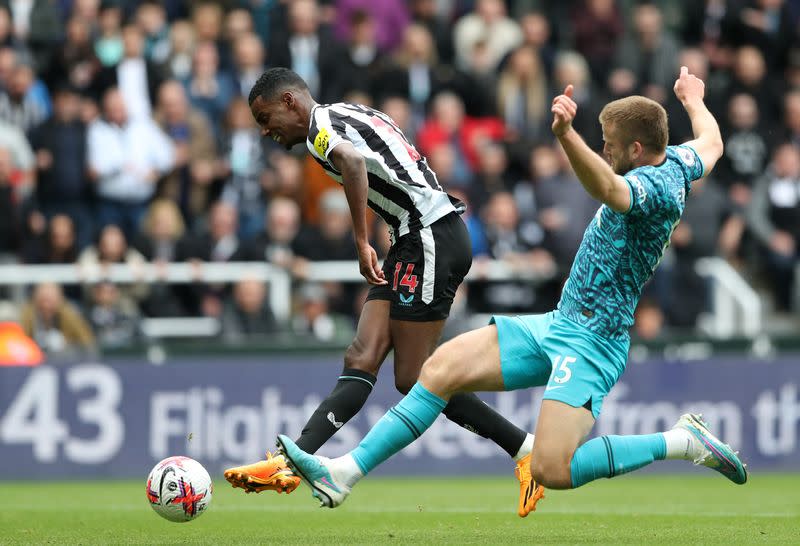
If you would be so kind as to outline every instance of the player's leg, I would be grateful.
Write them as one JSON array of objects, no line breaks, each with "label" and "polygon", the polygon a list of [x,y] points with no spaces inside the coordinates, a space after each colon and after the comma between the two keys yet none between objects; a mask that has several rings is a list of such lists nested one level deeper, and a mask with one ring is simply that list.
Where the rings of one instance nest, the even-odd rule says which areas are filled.
[{"label": "player's leg", "polygon": [[639,469],[655,461],[667,458],[688,459],[716,469],[737,483],[742,483],[747,479],[744,467],[730,448],[714,437],[700,420],[686,414],[672,430],[662,433],[622,436],[604,436],[582,443],[599,415],[604,398],[616,382],[624,369],[627,356],[627,342],[602,338],[579,328],[569,321],[556,320],[549,330],[543,347],[553,360],[552,371],[545,391],[538,422],[531,469],[534,478],[546,487],[557,489],[575,488],[602,477],[609,478]]},{"label": "player's leg", "polygon": [[382,299],[369,299],[365,304],[360,316],[355,339],[345,352],[344,359],[344,368],[333,390],[314,412],[304,427],[296,443],[301,449],[310,453],[315,452],[346,423],[360,411],[372,390],[377,378],[377,374],[391,347],[391,341],[389,323],[389,301]]},{"label": "player's leg", "polygon": [[670,459],[690,460],[718,471],[737,484],[746,483],[747,473],[737,454],[713,435],[698,416],[685,414],[671,430],[661,433],[622,436],[614,435],[598,437],[582,443],[594,423],[593,413],[582,407],[573,407],[557,400],[543,400],[536,431],[537,440],[534,446],[531,470],[534,478],[548,488],[557,489],[576,488],[600,478],[610,478],[637,470],[657,460]]},{"label": "player's leg", "polygon": [[[373,287],[369,299],[363,307],[354,341],[345,352],[344,369],[331,393],[318,407],[304,427],[296,444],[312,454],[332,436],[362,408],[373,388],[378,371],[390,348],[389,313],[389,301],[381,298],[380,287]],[[266,490],[291,493],[299,484],[299,480],[286,465],[285,460],[268,452],[266,459],[252,464],[227,469],[224,473],[225,478],[235,487],[244,489],[248,492],[260,492]]]},{"label": "player's leg", "polygon": [[449,398],[458,391],[503,390],[503,382],[496,326],[491,325],[462,335],[440,346],[423,366],[419,380],[405,397],[376,423],[356,449],[342,457],[332,460],[307,454],[301,450],[285,435],[279,436],[279,445],[289,464],[311,488],[324,505],[334,507],[343,502],[353,485],[366,474],[419,437],[435,420],[444,409]]},{"label": "player's leg", "polygon": [[[462,392],[453,395],[442,413],[453,422],[483,437],[491,440],[504,450],[516,461],[529,454],[533,444],[533,436],[515,426],[471,392]],[[445,321],[421,322],[392,320],[390,326],[394,348],[394,369],[396,388],[406,395],[416,383],[425,360],[433,353],[440,337]]]}]

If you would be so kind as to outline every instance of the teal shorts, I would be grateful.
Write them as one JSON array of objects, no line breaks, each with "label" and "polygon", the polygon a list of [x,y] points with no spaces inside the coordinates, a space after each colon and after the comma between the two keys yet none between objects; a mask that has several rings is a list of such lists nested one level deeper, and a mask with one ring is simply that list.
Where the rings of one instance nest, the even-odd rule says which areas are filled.
[{"label": "teal shorts", "polygon": [[593,333],[584,327],[564,317],[557,310],[546,314],[510,317],[504,316],[493,316],[490,322],[497,326],[502,372],[505,390],[514,390],[546,385],[543,398],[560,401],[574,407],[588,407],[596,420],[599,415],[604,398],[618,380],[625,368],[630,341],[608,339]]}]

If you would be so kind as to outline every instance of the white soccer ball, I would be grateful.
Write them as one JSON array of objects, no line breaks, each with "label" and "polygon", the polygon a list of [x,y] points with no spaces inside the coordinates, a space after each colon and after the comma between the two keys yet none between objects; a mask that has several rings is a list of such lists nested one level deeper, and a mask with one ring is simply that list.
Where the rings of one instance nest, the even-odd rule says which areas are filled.
[{"label": "white soccer ball", "polygon": [[211,501],[213,488],[210,476],[204,467],[196,461],[184,456],[173,456],[165,459],[156,464],[148,476],[146,487],[146,495],[151,506],[159,515],[172,522],[185,522],[193,520],[200,516],[208,507]]}]

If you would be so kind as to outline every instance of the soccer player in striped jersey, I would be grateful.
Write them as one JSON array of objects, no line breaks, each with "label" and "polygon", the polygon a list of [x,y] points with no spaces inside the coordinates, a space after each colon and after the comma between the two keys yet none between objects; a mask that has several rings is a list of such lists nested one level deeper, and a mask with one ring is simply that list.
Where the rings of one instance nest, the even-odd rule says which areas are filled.
[{"label": "soccer player in striped jersey", "polygon": [[683,459],[714,469],[736,484],[744,484],[749,476],[737,453],[713,435],[699,416],[685,413],[669,431],[651,434],[602,436],[586,441],[607,395],[625,369],[630,341],[628,331],[643,286],[656,270],[681,216],[692,182],[708,174],[723,153],[723,143],[717,122],[704,104],[704,83],[683,67],[673,89],[689,115],[695,138],[681,146],[668,146],[667,114],[661,105],[644,97],[628,97],[608,103],[599,116],[605,140],[605,160],[593,152],[571,125],[577,111],[571,84],[552,102],[553,130],[585,190],[603,204],[586,230],[557,309],[547,314],[515,317],[494,316],[489,326],[464,334],[443,345],[424,365],[419,379],[410,392],[375,425],[355,450],[334,460],[306,453],[283,434],[277,441],[286,460],[325,506],[336,507],[346,499],[354,485],[371,470],[420,436],[430,426],[454,394],[482,390],[510,390],[546,385],[538,418],[531,472],[537,482],[553,489],[576,488],[600,478],[612,478],[664,459]]},{"label": "soccer player in striped jersey", "polygon": [[[249,95],[250,108],[264,135],[288,149],[301,142],[329,175],[343,186],[351,212],[360,270],[371,287],[358,324],[356,337],[344,354],[344,368],[333,391],[312,415],[296,442],[302,449],[313,454],[362,408],[373,387],[379,369],[389,351],[393,350],[396,389],[406,394],[416,381],[423,363],[437,346],[457,288],[471,267],[472,255],[468,233],[460,215],[466,207],[443,190],[426,161],[387,114],[361,105],[341,103],[326,105],[317,104],[303,79],[287,68],[273,68],[262,74]],[[525,517],[543,494],[543,489],[530,478],[530,460],[534,437],[510,423],[470,392],[453,396],[442,413],[463,427],[495,442],[517,462],[515,472],[520,482],[519,515]],[[224,477],[235,487],[257,492],[268,489],[291,493],[301,481],[287,467],[283,457],[267,453],[267,460],[227,470]],[[382,268],[368,238],[366,215],[367,206],[384,219],[390,230],[392,244]]]}]

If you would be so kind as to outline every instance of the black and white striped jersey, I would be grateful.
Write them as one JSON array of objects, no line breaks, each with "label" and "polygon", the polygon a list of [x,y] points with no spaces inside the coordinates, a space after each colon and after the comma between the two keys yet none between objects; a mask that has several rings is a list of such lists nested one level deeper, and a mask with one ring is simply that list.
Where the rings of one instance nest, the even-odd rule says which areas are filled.
[{"label": "black and white striped jersey", "polygon": [[358,153],[364,157],[368,176],[368,206],[386,221],[391,230],[393,240],[410,232],[418,231],[453,211],[461,213],[465,210],[465,205],[447,194],[439,184],[435,174],[428,166],[426,160],[406,138],[391,118],[384,113],[362,105],[338,103],[327,105],[316,105],[312,111],[307,146],[311,154],[330,176],[341,184],[342,180],[341,174],[329,160],[329,155],[334,148],[345,141],[350,142]]}]

